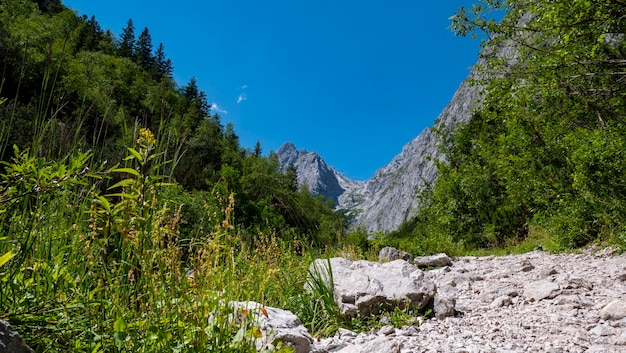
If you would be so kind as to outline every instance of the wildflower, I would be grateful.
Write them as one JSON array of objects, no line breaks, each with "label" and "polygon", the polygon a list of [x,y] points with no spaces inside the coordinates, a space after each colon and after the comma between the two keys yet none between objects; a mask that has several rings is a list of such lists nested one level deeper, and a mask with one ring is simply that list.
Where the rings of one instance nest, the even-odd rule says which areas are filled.
[{"label": "wildflower", "polygon": [[149,129],[145,128],[141,128],[139,133],[139,137],[137,141],[137,143],[143,146],[150,148],[156,144],[156,140],[153,134]]}]

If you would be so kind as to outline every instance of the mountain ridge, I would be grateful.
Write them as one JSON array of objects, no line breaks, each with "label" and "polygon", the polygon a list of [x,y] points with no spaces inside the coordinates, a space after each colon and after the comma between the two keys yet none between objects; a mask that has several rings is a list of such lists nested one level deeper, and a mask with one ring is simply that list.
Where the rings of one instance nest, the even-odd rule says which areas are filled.
[{"label": "mountain ridge", "polygon": [[393,231],[416,214],[419,207],[418,193],[434,181],[437,173],[436,161],[445,159],[438,147],[440,140],[437,129],[448,131],[460,123],[469,121],[473,109],[484,95],[482,86],[473,82],[476,74],[473,69],[468,78],[462,82],[450,101],[438,117],[434,125],[423,130],[412,140],[403,146],[402,151],[386,165],[378,169],[370,179],[363,181],[352,180],[326,164],[322,157],[315,152],[309,152],[303,149],[298,151],[293,143],[287,141],[277,152],[283,171],[292,164],[296,167],[299,185],[308,187],[312,193],[322,195],[329,198],[335,202],[336,210],[342,211],[349,216],[352,226],[365,228],[369,233]]}]

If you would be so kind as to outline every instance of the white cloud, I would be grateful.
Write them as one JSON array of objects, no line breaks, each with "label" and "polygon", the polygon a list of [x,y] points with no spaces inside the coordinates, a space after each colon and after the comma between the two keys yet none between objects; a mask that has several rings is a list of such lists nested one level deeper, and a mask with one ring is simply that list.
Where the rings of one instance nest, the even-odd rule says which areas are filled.
[{"label": "white cloud", "polygon": [[216,113],[225,115],[229,112],[224,109],[220,108],[220,106],[216,103],[211,103],[210,105],[210,109]]},{"label": "white cloud", "polygon": [[242,102],[247,100],[247,96],[245,92],[247,90],[248,86],[247,84],[243,84],[236,89],[239,91],[243,91],[238,95],[237,100],[237,104],[239,104]]}]

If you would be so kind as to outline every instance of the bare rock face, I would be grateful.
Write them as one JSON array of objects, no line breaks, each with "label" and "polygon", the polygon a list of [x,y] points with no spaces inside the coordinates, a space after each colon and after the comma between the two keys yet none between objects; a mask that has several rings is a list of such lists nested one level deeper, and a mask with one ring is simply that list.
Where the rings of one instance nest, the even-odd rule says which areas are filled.
[{"label": "bare rock face", "polygon": [[26,344],[17,331],[15,331],[11,325],[7,321],[0,320],[0,353],[34,353],[34,351]]},{"label": "bare rock face", "polygon": [[552,299],[558,295],[560,288],[558,284],[548,280],[539,280],[541,281],[536,281],[526,284],[524,288],[524,293],[526,298],[531,301],[538,301],[544,299]]},{"label": "bare rock face", "polygon": [[304,149],[297,150],[293,143],[289,142],[282,145],[276,152],[283,172],[292,164],[296,169],[299,186],[306,186],[312,194],[325,196],[337,204],[340,196],[349,188],[360,183],[348,179],[341,175],[333,168],[327,165],[325,161],[315,152],[310,152]]},{"label": "bare rock face", "polygon": [[[335,300],[339,306],[342,314],[348,317],[367,316],[380,313],[381,309],[390,309],[407,305],[412,308],[425,309],[431,305],[436,293],[436,288],[433,282],[428,279],[423,272],[413,265],[403,260],[397,260],[384,263],[372,262],[363,260],[353,261],[341,258],[331,258],[330,263],[332,274]],[[331,273],[328,268],[329,260],[317,259],[311,264],[310,273],[319,276],[330,286]]]},{"label": "bare rock face", "polygon": [[607,305],[601,310],[600,315],[601,319],[606,320],[620,320],[626,317],[626,300],[614,300]]},{"label": "bare rock face", "polygon": [[244,310],[248,312],[254,324],[258,326],[262,334],[261,338],[255,338],[256,349],[261,352],[275,348],[273,344],[276,340],[280,340],[284,345],[292,347],[296,353],[306,353],[310,352],[314,340],[308,331],[303,325],[299,318],[287,310],[264,306],[256,302],[250,301],[245,302],[230,302],[230,306],[237,312]]},{"label": "bare rock face", "polygon": [[340,353],[368,353],[372,352],[391,353],[401,353],[401,343],[398,341],[390,340],[384,337],[380,337],[367,342],[361,344],[349,345],[342,349],[335,352]]},{"label": "bare rock face", "polygon": [[[388,232],[396,229],[405,221],[415,215],[419,206],[416,192],[435,180],[436,176],[436,161],[445,158],[438,149],[439,139],[433,128],[427,128],[413,140],[403,147],[402,151],[387,165],[378,170],[372,178],[364,182],[350,179],[328,166],[317,153],[304,150],[297,150],[293,144],[289,142],[280,147],[277,153],[283,171],[292,164],[296,167],[299,184],[307,186],[311,193],[326,196],[335,202],[337,209],[352,217],[353,226],[363,226],[370,233],[381,231]],[[469,121],[473,108],[482,97],[481,88],[472,85],[469,81],[464,81],[461,85],[448,105],[437,119],[436,128],[452,129],[460,122]]]},{"label": "bare rock face", "polygon": [[[415,216],[420,205],[416,193],[433,183],[437,176],[436,161],[445,161],[445,157],[438,147],[441,141],[440,135],[435,130],[446,132],[454,131],[460,123],[468,122],[471,118],[473,109],[479,106],[485,95],[485,87],[477,83],[479,78],[485,75],[475,68],[461,84],[449,103],[438,117],[434,126],[423,130],[419,135],[405,145],[400,153],[388,164],[377,171],[373,177],[364,182],[352,180],[320,162],[321,158],[316,153],[314,156],[304,150],[296,151],[292,143],[283,144],[278,153],[282,168],[286,168],[291,162],[296,165],[301,185],[307,185],[312,193],[324,195],[336,202],[336,209],[351,217],[352,225],[364,227],[370,233],[382,232],[387,233],[396,229],[404,222]],[[484,64],[487,56],[495,56],[508,59],[510,65],[516,61],[516,52],[512,43],[504,43],[496,48],[490,47],[484,48],[483,57],[478,59],[477,68]]]},{"label": "bare rock face", "polygon": [[[362,203],[351,205],[340,205],[341,208],[356,208],[362,211],[356,216],[355,224],[364,226],[369,232],[388,232],[396,229],[404,222],[416,214],[419,204],[416,193],[435,180],[437,174],[436,161],[445,159],[438,148],[440,140],[433,128],[426,128],[417,137],[404,146],[400,154],[395,157],[390,163],[377,171],[374,176],[365,183],[364,188],[365,196]],[[460,86],[448,105],[437,119],[436,128],[453,129],[460,122],[465,122],[470,119],[473,108],[481,98],[480,87],[473,86],[469,81],[465,81]]]}]

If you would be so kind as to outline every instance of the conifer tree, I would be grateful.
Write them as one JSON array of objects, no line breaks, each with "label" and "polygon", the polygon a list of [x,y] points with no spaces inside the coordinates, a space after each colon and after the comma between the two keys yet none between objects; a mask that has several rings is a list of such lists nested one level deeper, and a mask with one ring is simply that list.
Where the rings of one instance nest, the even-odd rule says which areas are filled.
[{"label": "conifer tree", "polygon": [[166,55],[163,43],[160,43],[155,54],[156,67],[156,71],[159,76],[171,76],[173,71],[173,67],[172,62]]},{"label": "conifer tree", "polygon": [[120,37],[120,44],[118,50],[118,54],[123,57],[128,58],[133,58],[134,56],[136,42],[134,30],[134,25],[132,19],[128,19],[127,26],[123,30],[122,34]]},{"label": "conifer tree", "polygon": [[260,157],[262,153],[262,149],[261,146],[260,141],[257,140],[255,145],[254,148],[254,154],[256,157]]},{"label": "conifer tree", "polygon": [[85,24],[82,28],[79,35],[80,37],[78,46],[81,49],[92,51],[99,50],[100,44],[104,39],[104,32],[99,24],[96,19],[94,14],[90,19],[84,14],[82,18]]},{"label": "conifer tree", "polygon": [[152,53],[152,39],[149,30],[146,26],[140,34],[138,38],[135,46],[135,50],[134,54],[135,60],[144,70],[150,72],[154,69],[155,65],[155,59]]},{"label": "conifer tree", "polygon": [[34,2],[38,5],[39,9],[44,13],[49,13],[54,14],[63,11],[64,7],[61,2],[60,0],[35,0]]}]

